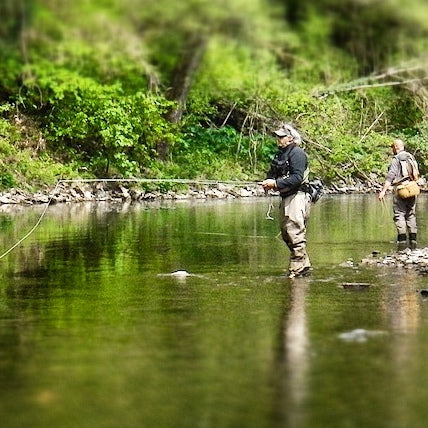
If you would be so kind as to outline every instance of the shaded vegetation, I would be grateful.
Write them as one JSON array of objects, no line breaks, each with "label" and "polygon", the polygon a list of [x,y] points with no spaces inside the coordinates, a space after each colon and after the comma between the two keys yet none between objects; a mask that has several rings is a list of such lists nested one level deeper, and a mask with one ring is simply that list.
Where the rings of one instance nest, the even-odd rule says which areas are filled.
[{"label": "shaded vegetation", "polygon": [[375,181],[384,174],[391,137],[402,137],[421,163],[422,174],[427,174],[428,128],[427,58],[428,6],[421,0],[410,0],[404,9],[400,1],[313,0],[215,0],[158,1],[138,0],[105,0],[62,2],[51,0],[4,0],[0,6],[4,24],[0,29],[0,186],[4,188],[15,186],[34,188],[51,184],[60,177],[113,176],[230,179],[258,179],[263,176],[275,147],[270,131],[280,119],[292,122],[302,131],[314,174],[328,182],[353,180]]}]

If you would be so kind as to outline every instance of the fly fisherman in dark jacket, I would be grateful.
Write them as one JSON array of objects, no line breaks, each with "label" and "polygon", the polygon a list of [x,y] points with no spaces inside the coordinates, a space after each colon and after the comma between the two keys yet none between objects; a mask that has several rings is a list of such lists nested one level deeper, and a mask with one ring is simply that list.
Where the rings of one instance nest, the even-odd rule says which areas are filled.
[{"label": "fly fisherman in dark jacket", "polygon": [[[397,238],[398,250],[406,249],[407,243],[407,230],[409,233],[409,247],[415,250],[417,243],[416,203],[416,196],[404,199],[400,198],[395,191],[393,199],[393,218],[397,231]],[[388,189],[392,186],[399,184],[407,179],[413,180],[417,180],[419,172],[415,158],[405,150],[404,142],[399,139],[395,139],[391,146],[394,156],[388,170],[384,185],[378,196],[379,200],[382,201]],[[409,159],[412,166],[412,171],[403,171],[402,162],[406,164]]]},{"label": "fly fisherman in dark jacket", "polygon": [[310,211],[311,198],[309,194],[302,190],[302,185],[308,182],[309,171],[307,154],[299,146],[301,139],[300,133],[288,124],[284,124],[274,132],[278,145],[278,151],[273,160],[266,178],[261,184],[265,190],[279,190],[282,200],[280,206],[280,226],[282,238],[291,252],[289,268],[289,278],[309,275],[311,267],[310,261],[306,251],[306,224]]}]

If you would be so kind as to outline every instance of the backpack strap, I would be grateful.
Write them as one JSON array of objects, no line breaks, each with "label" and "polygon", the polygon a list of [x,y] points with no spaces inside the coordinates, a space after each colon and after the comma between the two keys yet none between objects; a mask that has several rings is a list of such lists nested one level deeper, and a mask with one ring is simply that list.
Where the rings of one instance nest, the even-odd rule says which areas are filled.
[{"label": "backpack strap", "polygon": [[407,160],[400,160],[401,169],[403,177],[408,177],[410,178],[411,173],[409,173],[408,163]]},{"label": "backpack strap", "polygon": [[419,178],[419,172],[418,165],[414,157],[410,153],[406,152],[407,155],[405,160],[400,159],[398,154],[395,156],[400,163],[403,179],[408,179],[412,181],[417,181]]},{"label": "backpack strap", "polygon": [[419,170],[418,165],[414,157],[411,155],[408,160],[408,164],[410,164],[412,169],[411,175],[413,180],[416,181],[418,181],[419,177]]}]

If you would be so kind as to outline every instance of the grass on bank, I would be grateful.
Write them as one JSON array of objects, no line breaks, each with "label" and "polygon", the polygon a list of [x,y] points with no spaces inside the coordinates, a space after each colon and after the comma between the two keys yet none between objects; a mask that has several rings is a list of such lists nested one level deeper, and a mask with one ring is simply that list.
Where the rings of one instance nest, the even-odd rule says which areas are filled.
[{"label": "grass on bank", "polygon": [[12,122],[0,117],[0,190],[6,190],[12,188],[19,188],[26,191],[36,191],[55,184],[60,178],[76,178],[82,176],[77,164],[72,164],[66,165],[56,160],[45,151],[45,141],[40,133],[31,121],[17,115]]}]

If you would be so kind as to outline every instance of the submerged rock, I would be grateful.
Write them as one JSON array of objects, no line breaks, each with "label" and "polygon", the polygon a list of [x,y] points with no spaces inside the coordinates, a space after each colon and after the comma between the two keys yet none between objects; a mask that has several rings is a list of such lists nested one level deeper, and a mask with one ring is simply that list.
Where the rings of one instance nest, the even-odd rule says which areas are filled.
[{"label": "submerged rock", "polygon": [[373,330],[372,331],[364,329],[355,329],[348,332],[345,332],[338,335],[338,337],[342,340],[349,342],[366,342],[369,338],[386,334],[387,333],[383,331]]},{"label": "submerged rock", "polygon": [[177,279],[178,280],[184,280],[188,277],[192,276],[196,276],[191,274],[185,270],[179,270],[169,273],[158,274],[157,276],[164,277],[172,277]]},{"label": "submerged rock", "polygon": [[186,277],[191,275],[191,274],[184,270],[178,270],[171,273],[171,276],[178,277]]}]

